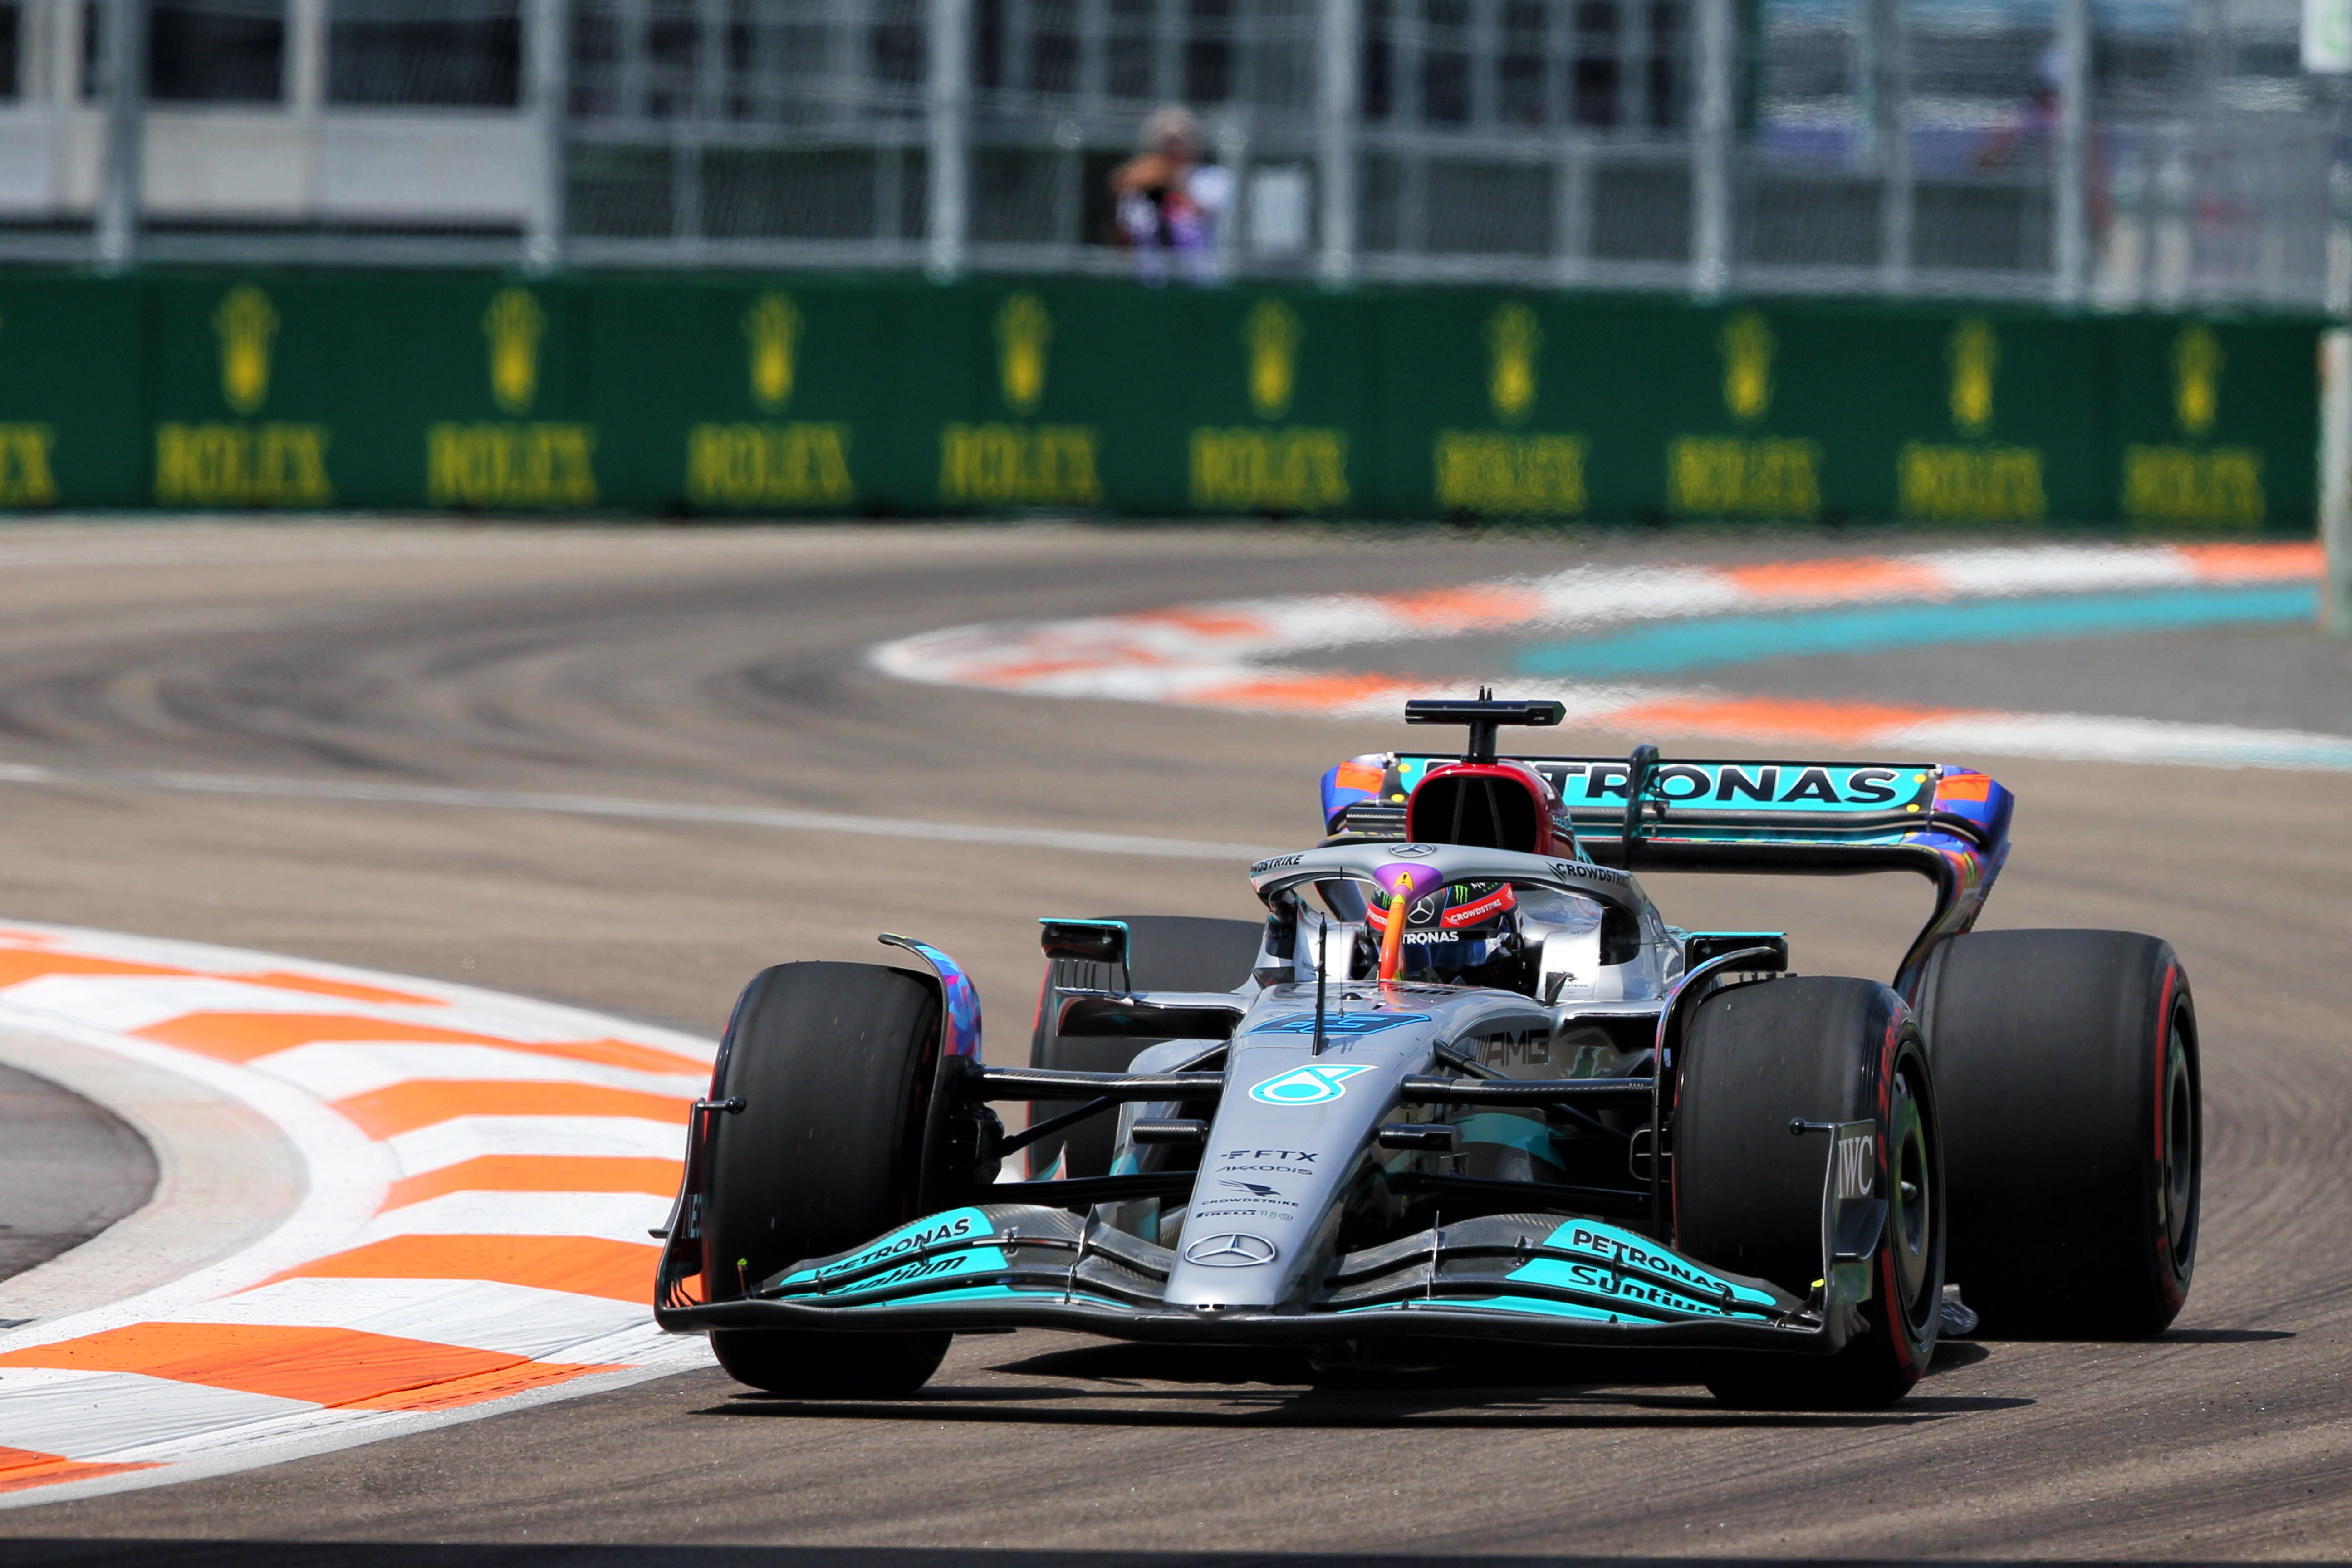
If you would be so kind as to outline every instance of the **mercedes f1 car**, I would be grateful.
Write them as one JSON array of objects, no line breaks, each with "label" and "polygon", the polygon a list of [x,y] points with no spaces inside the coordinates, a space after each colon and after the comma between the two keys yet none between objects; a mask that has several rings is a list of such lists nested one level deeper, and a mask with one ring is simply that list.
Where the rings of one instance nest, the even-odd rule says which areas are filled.
[{"label": "mercedes f1 car", "polygon": [[[745,1384],[803,1397],[895,1396],[929,1377],[953,1334],[1047,1326],[1134,1341],[1297,1348],[1324,1367],[1375,1368],[1468,1342],[1678,1348],[1718,1400],[1736,1406],[1858,1408],[1899,1399],[1925,1371],[1941,1331],[1975,1310],[2003,1335],[2131,1336],[2158,1331],[2180,1308],[2195,1262],[2200,1105],[2195,1015],[2182,966],[2162,941],[2113,931],[1970,931],[2007,854],[2012,796],[1981,772],[1929,764],[1497,755],[1499,727],[1559,723],[1559,704],[1480,700],[1411,702],[1407,721],[1468,726],[1463,753],[1358,756],[1324,778],[1322,843],[1249,868],[1264,923],[1150,918],[1051,920],[1031,1067],[983,1065],[978,995],[949,954],[896,935],[905,964],[785,963],[760,973],[739,999],[689,1141],[655,1291],[659,1323],[709,1334],[719,1363]],[[1782,932],[1686,931],[1667,923],[1635,878],[1643,870],[1782,873],[1920,872],[1936,904],[1891,983],[1796,974]],[[1028,1125],[1008,1133],[992,1103],[1028,1102]]]}]

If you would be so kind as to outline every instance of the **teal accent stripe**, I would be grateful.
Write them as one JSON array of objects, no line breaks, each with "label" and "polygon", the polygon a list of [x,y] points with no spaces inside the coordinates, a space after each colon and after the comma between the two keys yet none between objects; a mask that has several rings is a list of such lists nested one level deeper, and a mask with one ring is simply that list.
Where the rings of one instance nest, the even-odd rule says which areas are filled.
[{"label": "teal accent stripe", "polygon": [[2159,632],[2216,626],[2308,621],[2316,615],[2316,588],[2299,584],[2232,589],[2189,589],[2128,594],[2031,597],[1841,608],[1782,616],[1730,616],[1647,626],[1605,637],[1533,647],[1520,651],[1516,668],[1522,674],[1593,678],[1651,674],[1781,657],[1864,653],[1949,643],[2031,641]]}]

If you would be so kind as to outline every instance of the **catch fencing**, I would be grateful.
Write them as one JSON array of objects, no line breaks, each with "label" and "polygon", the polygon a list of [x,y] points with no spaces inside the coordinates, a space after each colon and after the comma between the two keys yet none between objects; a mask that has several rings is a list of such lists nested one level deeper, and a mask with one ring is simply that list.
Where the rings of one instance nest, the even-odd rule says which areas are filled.
[{"label": "catch fencing", "polygon": [[2009,299],[2114,308],[2251,305],[2352,308],[2352,192],[2342,79],[2301,70],[2293,0],[18,0],[1,6],[0,259],[763,267],[1082,274],[1126,272],[1107,182],[1156,106],[1187,105],[1234,187],[1204,271],[1223,279],[1466,282],[1727,293]]}]

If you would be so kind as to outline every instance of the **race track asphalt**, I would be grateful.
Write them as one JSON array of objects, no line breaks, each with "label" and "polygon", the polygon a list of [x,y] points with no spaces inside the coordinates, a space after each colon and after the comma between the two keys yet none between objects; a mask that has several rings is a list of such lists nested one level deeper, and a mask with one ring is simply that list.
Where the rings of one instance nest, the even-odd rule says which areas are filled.
[{"label": "race track asphalt", "polygon": [[[1018,698],[898,684],[859,662],[877,640],[971,620],[1128,609],[1244,593],[1436,585],[1588,560],[1717,559],[1865,547],[1824,538],[1010,530],[530,530],[209,524],[36,526],[0,532],[0,762],[68,770],[47,783],[1,783],[0,916],[185,937],[466,981],[712,1032],[751,973],[783,958],[876,958],[872,931],[908,931],[958,953],[979,977],[1001,1061],[1025,1052],[1041,913],[1251,913],[1240,867],[1219,862],[444,805],[213,794],[173,774],[580,794],[1296,847],[1314,834],[1314,778],[1337,757],[1406,742],[1402,727]],[[1896,1410],[1856,1417],[1727,1415],[1664,1373],[1551,1364],[1537,1376],[1363,1392],[1310,1390],[1278,1361],[1153,1355],[1043,1333],[963,1339],[921,1398],[883,1406],[815,1406],[753,1397],[703,1372],[218,1479],[0,1513],[0,1563],[824,1565],[1442,1563],[1497,1554],[1574,1558],[2343,1561],[2352,1538],[2352,780],[2343,774],[1946,759],[1986,763],[2021,795],[2014,853],[1985,924],[2147,928],[2176,943],[2194,982],[2204,1038],[2209,1163],[2200,1274],[2181,1322],[2152,1343],[1965,1345]],[[1927,902],[1924,888],[1868,879],[1785,884],[1657,879],[1652,891],[1681,924],[1789,927],[1802,970],[1885,974]],[[2193,643],[2158,637],[2067,705],[2128,714],[2198,677]],[[2314,681],[2346,667],[2299,628],[2275,629],[2263,668]],[[1586,733],[1562,746],[1619,750],[1643,737]]]},{"label": "race track asphalt", "polygon": [[[114,1113],[54,1083],[10,1067],[0,1066],[0,1280],[12,1278],[83,1243],[145,1204],[156,1186],[158,1163],[141,1135]],[[5,1294],[0,1291],[0,1324],[7,1323]]]}]

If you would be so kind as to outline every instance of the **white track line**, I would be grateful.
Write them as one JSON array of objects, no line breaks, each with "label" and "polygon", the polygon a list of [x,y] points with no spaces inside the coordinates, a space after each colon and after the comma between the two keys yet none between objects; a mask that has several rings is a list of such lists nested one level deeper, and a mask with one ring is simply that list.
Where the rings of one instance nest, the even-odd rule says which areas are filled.
[{"label": "white track line", "polygon": [[1051,829],[799,810],[546,793],[150,770],[89,768],[0,762],[0,784],[48,787],[94,787],[182,794],[482,809],[956,843],[1150,858],[1248,861],[1272,852],[1269,847],[1139,835]]}]

